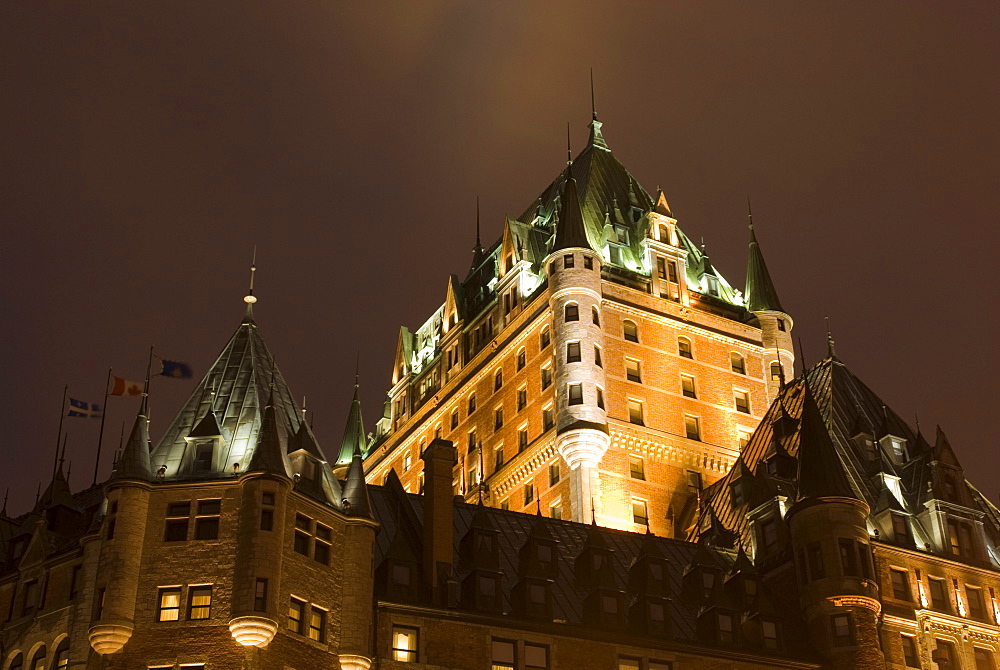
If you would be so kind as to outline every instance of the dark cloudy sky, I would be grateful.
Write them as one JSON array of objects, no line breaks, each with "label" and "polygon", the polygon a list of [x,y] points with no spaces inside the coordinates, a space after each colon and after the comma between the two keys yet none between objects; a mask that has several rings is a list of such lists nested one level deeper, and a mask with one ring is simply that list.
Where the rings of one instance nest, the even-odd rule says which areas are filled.
[{"label": "dark cloudy sky", "polygon": [[[498,237],[504,215],[523,211],[563,167],[566,121],[579,148],[589,119],[588,68],[595,68],[598,108],[611,148],[647,189],[664,188],[683,229],[694,239],[704,236],[715,265],[737,287],[744,282],[745,196],[751,195],[760,239],[785,307],[792,313],[809,362],[824,354],[823,315],[830,315],[840,357],[904,417],[919,414],[925,433],[942,423],[972,479],[994,502],[1000,492],[996,432],[998,294],[995,286],[1000,100],[1000,6],[995,3],[885,2],[400,2],[239,2],[6,3],[0,27],[0,200],[4,378],[0,395],[4,479],[11,485],[11,512],[23,512],[50,471],[62,386],[81,399],[100,401],[108,365],[123,377],[141,378],[149,345],[204,372],[241,319],[251,248],[258,244],[257,320],[295,394],[308,396],[320,441],[330,449],[340,438],[351,392],[355,353],[360,351],[364,408],[371,430],[386,391],[399,324],[415,327],[444,299],[446,276],[468,270],[477,194],[482,200],[485,236]],[[74,487],[91,483],[98,422],[67,419]],[[152,387],[152,431],[157,438],[194,383],[160,379]],[[123,421],[132,421],[136,400],[111,399],[105,473]]]}]

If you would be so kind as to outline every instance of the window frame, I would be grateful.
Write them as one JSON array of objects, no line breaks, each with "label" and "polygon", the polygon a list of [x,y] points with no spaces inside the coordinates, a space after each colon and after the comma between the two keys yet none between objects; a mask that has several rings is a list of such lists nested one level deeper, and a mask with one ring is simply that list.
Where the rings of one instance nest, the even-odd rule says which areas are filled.
[{"label": "window frame", "polygon": [[[420,629],[414,626],[409,626],[397,624],[392,624],[390,638],[390,656],[394,662],[407,663],[417,663],[419,659],[419,651]],[[399,634],[405,634],[408,640],[412,640],[406,647],[398,646]]]}]

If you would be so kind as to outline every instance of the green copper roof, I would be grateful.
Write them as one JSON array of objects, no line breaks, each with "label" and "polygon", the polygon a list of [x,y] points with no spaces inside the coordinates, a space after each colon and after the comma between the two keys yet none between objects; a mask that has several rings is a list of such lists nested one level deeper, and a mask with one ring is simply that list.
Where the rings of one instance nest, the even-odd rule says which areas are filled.
[{"label": "green copper roof", "polygon": [[561,207],[556,225],[556,233],[552,248],[552,252],[570,248],[580,248],[593,249],[588,239],[579,200],[576,181],[572,172],[571,164],[567,169],[567,178],[564,183],[561,199]]},{"label": "green copper roof", "polygon": [[359,390],[356,382],[354,394],[339,452],[336,460],[335,465],[347,465],[351,463],[355,453],[365,454],[368,446],[361,411],[361,405],[358,394]]},{"label": "green copper roof", "polygon": [[749,311],[784,311],[781,305],[768,271],[754,231],[753,225],[751,223],[746,285],[744,295],[746,306]]}]

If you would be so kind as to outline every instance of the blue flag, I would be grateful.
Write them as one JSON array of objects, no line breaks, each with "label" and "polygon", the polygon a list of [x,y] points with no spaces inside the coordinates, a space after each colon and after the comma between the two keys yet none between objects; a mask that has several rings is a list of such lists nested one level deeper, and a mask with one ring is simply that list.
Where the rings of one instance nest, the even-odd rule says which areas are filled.
[{"label": "blue flag", "polygon": [[67,417],[92,418],[100,418],[103,413],[103,406],[94,403],[90,403],[72,398],[68,398],[69,405]]},{"label": "blue flag", "polygon": [[191,378],[193,374],[191,367],[186,363],[161,359],[160,358],[161,366],[160,376],[182,379]]}]

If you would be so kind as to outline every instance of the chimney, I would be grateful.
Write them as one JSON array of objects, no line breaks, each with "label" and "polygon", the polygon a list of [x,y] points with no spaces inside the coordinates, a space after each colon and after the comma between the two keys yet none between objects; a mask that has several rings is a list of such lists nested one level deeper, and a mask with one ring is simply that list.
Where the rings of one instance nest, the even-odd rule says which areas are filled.
[{"label": "chimney", "polygon": [[453,474],[457,459],[456,449],[450,441],[435,438],[421,455],[424,465],[424,472],[423,573],[434,604],[443,604],[444,592],[451,573],[453,554],[453,505],[454,499]]}]

